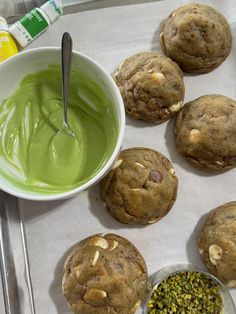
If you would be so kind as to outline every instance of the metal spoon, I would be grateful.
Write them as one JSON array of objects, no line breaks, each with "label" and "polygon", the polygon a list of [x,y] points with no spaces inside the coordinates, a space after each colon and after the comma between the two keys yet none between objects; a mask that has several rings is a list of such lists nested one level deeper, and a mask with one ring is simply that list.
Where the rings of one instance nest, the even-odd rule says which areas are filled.
[{"label": "metal spoon", "polygon": [[[62,85],[63,107],[63,124],[61,129],[55,134],[51,140],[49,145],[49,149],[54,159],[61,164],[61,166],[67,167],[70,161],[75,157],[78,152],[78,142],[76,136],[69,126],[67,116],[67,107],[69,90],[70,80],[71,65],[72,53],[72,38],[66,31],[63,35],[61,45],[61,59],[62,81]],[[66,155],[66,158],[61,158]],[[64,148],[66,144],[66,149]]]},{"label": "metal spoon", "polygon": [[62,85],[63,105],[64,108],[63,113],[63,127],[69,134],[74,136],[74,134],[71,130],[68,124],[67,117],[67,106],[68,96],[70,81],[71,64],[72,54],[72,39],[69,33],[65,32],[63,35],[61,45],[61,55],[62,75]]}]

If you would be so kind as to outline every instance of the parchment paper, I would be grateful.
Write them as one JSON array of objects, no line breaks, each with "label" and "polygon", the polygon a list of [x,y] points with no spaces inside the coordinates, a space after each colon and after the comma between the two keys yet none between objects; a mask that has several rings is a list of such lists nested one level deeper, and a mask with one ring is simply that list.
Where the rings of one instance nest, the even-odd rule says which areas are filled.
[{"label": "parchment paper", "polygon": [[[64,201],[39,203],[21,200],[19,202],[22,216],[25,224],[31,269],[31,273],[37,314],[61,314],[70,313],[65,300],[61,292],[61,276],[64,260],[72,245],[84,238],[94,233],[113,232],[125,237],[134,243],[142,253],[147,263],[150,275],[165,265],[178,262],[191,262],[203,268],[196,246],[196,236],[201,228],[206,214],[212,209],[228,201],[236,200],[236,169],[216,175],[197,170],[191,166],[176,152],[173,136],[173,120],[156,126],[127,119],[126,129],[123,148],[135,146],[145,146],[156,149],[168,157],[174,165],[179,181],[179,186],[177,200],[173,208],[167,216],[157,223],[145,227],[129,226],[121,224],[112,218],[103,208],[99,197],[98,186],[72,199]],[[65,31],[71,32],[74,42],[74,49],[79,50],[100,62],[112,74],[123,59],[137,52],[147,50],[160,50],[159,43],[159,25],[170,12],[187,1],[177,1],[167,0],[167,1],[84,12],[62,17],[43,35],[34,42],[29,48],[44,46],[60,46],[61,34]],[[236,4],[234,0],[223,1],[212,0],[201,2],[211,4],[225,15],[231,25],[234,41],[233,48],[229,57],[220,67],[211,73],[204,75],[185,75],[186,96],[185,101],[191,100],[205,94],[220,93],[236,99]],[[236,302],[236,290],[231,292]]]}]

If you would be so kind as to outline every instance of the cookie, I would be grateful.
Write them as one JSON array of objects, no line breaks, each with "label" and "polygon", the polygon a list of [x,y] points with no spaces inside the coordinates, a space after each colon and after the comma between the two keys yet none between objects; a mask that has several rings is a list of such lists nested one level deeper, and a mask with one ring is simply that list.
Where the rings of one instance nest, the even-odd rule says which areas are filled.
[{"label": "cookie", "polygon": [[198,238],[198,247],[202,260],[209,271],[223,282],[230,287],[236,288],[236,202],[230,202],[219,207],[213,210],[208,217]]},{"label": "cookie", "polygon": [[134,245],[126,239],[115,234],[106,234],[104,235],[98,234],[89,237],[83,240],[76,245],[65,261],[62,283],[62,290],[73,312],[77,314],[133,314],[139,306],[146,292],[147,286],[147,268],[144,260],[140,253]]},{"label": "cookie", "polygon": [[121,64],[118,71],[115,75],[115,80],[120,90],[124,103],[126,112],[131,118],[156,123],[160,123],[165,121],[172,117],[182,106],[184,95],[184,89],[183,76],[182,72],[177,64],[167,57],[154,52],[141,52],[130,57]]},{"label": "cookie", "polygon": [[186,104],[177,115],[175,126],[175,136],[177,149],[185,158],[195,166],[207,170],[220,171],[232,168],[236,166],[236,102],[228,97],[220,95],[207,95],[196,99]]},{"label": "cookie", "polygon": [[230,27],[227,21],[223,15],[211,6],[193,3],[182,6],[173,12],[165,21],[160,36],[160,41],[163,52],[174,61],[176,61],[184,72],[193,73],[206,73],[211,71],[218,67],[227,57],[230,53],[232,45],[232,37]]},{"label": "cookie", "polygon": [[169,212],[175,202],[177,194],[178,179],[175,175],[174,168],[168,159],[160,153],[148,148],[131,148],[122,151],[112,169],[101,182],[100,187],[101,197],[110,214],[115,218],[122,223],[131,224],[148,224],[153,223],[159,220]]}]

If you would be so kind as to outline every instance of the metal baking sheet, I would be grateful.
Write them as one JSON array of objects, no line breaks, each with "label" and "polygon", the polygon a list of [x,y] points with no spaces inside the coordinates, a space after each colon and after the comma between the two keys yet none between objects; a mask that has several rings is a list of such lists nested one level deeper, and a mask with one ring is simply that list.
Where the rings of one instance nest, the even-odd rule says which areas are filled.
[{"label": "metal baking sheet", "polygon": [[[20,229],[12,230],[18,234],[19,243],[15,242],[13,249],[20,303],[20,308],[23,314],[67,314],[71,313],[61,292],[61,276],[64,261],[70,249],[75,243],[88,236],[95,233],[113,232],[125,237],[134,243],[142,253],[146,261],[150,275],[166,264],[181,262],[191,262],[203,268],[196,246],[196,237],[208,212],[219,205],[236,199],[235,189],[236,183],[236,169],[220,174],[211,174],[195,169],[186,162],[176,151],[173,136],[173,127],[174,119],[159,125],[152,125],[127,119],[123,148],[138,146],[146,146],[157,150],[165,155],[172,161],[179,179],[179,186],[177,200],[174,206],[167,216],[155,224],[147,226],[129,226],[121,224],[112,218],[104,209],[100,200],[98,185],[74,198],[62,201],[52,202],[38,202],[19,200],[11,206],[19,208]],[[123,59],[137,52],[148,50],[160,51],[159,42],[159,25],[172,10],[188,1],[181,0],[175,1],[168,0],[142,4],[86,11],[61,17],[49,30],[36,40],[26,49],[45,46],[59,46],[63,31],[71,32],[74,43],[74,49],[81,51],[98,61],[112,74]],[[209,74],[201,75],[185,75],[184,79],[186,88],[185,102],[205,94],[220,93],[236,99],[236,79],[235,75],[236,63],[236,4],[234,0],[210,0],[201,2],[211,4],[225,15],[231,26],[234,41],[231,54],[219,68]],[[236,302],[236,290],[230,290],[235,302]],[[16,228],[11,223],[9,228]]]}]

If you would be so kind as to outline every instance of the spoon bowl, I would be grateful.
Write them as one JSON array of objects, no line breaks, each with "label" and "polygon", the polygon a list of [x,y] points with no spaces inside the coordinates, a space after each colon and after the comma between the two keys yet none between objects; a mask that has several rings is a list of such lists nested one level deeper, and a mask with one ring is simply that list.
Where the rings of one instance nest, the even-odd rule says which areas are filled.
[{"label": "spoon bowl", "polygon": [[[58,164],[65,167],[74,159],[79,150],[78,143],[76,136],[67,125],[64,125],[54,136],[51,141],[50,146],[51,153],[49,154],[53,156],[53,159],[58,160]],[[64,158],[59,158],[64,155],[65,155],[65,141],[67,145],[66,154],[66,159]]]}]

